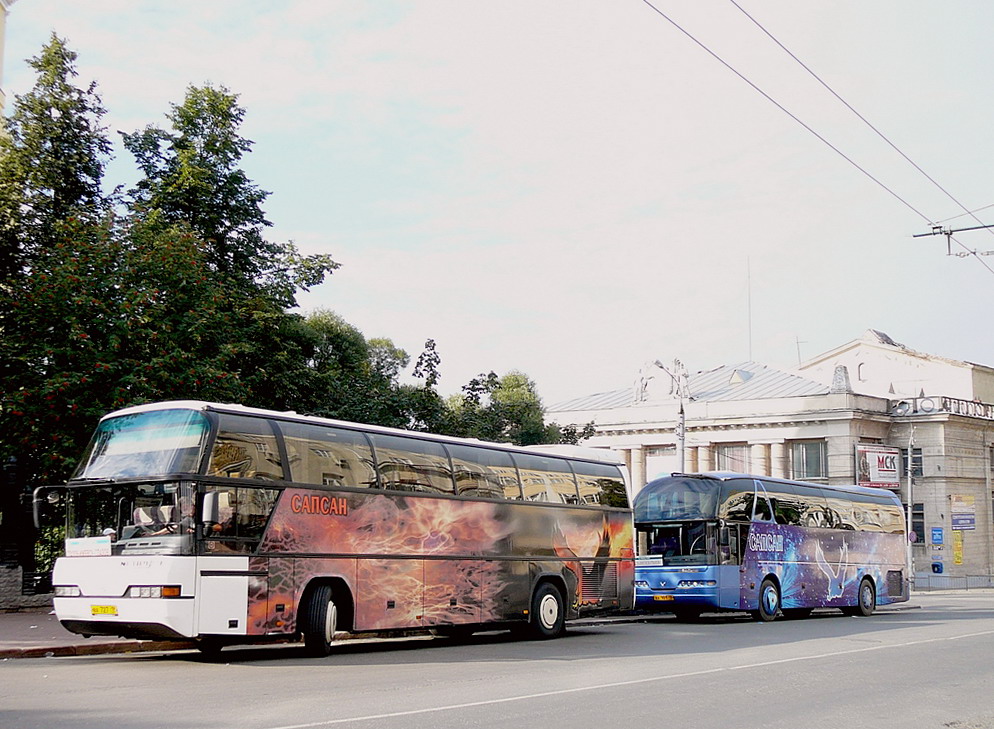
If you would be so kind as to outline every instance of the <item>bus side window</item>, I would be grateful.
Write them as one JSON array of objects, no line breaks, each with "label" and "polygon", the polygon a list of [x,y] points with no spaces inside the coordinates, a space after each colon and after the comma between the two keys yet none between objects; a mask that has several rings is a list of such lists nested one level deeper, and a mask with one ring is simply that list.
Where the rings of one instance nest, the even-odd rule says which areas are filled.
[{"label": "bus side window", "polygon": [[250,478],[264,480],[279,480],[285,478],[276,436],[270,420],[221,413],[218,431],[211,455],[208,474],[236,478]]},{"label": "bus side window", "polygon": [[761,491],[757,492],[753,515],[753,521],[773,521],[773,510],[766,494]]}]

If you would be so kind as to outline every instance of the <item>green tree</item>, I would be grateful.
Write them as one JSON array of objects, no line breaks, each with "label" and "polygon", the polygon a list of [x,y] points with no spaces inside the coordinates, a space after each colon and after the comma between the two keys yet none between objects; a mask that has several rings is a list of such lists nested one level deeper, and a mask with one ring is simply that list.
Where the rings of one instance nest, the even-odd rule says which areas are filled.
[{"label": "green tree", "polygon": [[283,308],[294,307],[296,291],[318,284],[339,265],[326,255],[301,256],[293,244],[268,241],[262,233],[270,224],[261,207],[269,193],[256,186],[239,166],[244,155],[250,151],[253,144],[238,133],[246,111],[238,103],[238,97],[225,88],[189,86],[183,103],[171,107],[168,130],[153,126],[123,136],[125,147],[131,152],[144,176],[131,192],[133,208],[138,211],[160,210],[167,222],[188,224],[207,245],[206,254],[209,265],[222,277],[253,290],[260,287]]},{"label": "green tree", "polygon": [[108,203],[101,189],[104,170],[111,148],[101,121],[105,110],[92,82],[86,89],[75,86],[77,54],[67,48],[65,41],[53,34],[39,55],[27,61],[38,76],[31,91],[14,99],[12,116],[7,120],[6,134],[0,134],[0,281],[16,274],[31,263],[31,258],[56,241],[56,225],[72,217],[94,223],[107,213]]},{"label": "green tree", "polygon": [[39,481],[56,482],[67,478],[98,418],[109,410],[136,403],[181,397],[240,401],[252,392],[239,373],[247,345],[230,333],[239,329],[237,314],[229,306],[225,293],[209,277],[201,243],[189,232],[151,220],[122,225],[89,226],[74,220],[62,226],[62,238],[38,254],[17,288],[0,289],[0,302],[14,314],[8,321],[0,345],[0,379],[4,384],[5,406],[0,412],[4,451],[21,459],[31,477]]},{"label": "green tree", "polygon": [[513,371],[499,378],[494,372],[479,375],[464,386],[462,395],[450,398],[447,403],[451,416],[451,430],[453,435],[526,445],[554,442],[559,442],[558,430],[547,428],[544,422],[542,403],[533,381],[521,372]]}]

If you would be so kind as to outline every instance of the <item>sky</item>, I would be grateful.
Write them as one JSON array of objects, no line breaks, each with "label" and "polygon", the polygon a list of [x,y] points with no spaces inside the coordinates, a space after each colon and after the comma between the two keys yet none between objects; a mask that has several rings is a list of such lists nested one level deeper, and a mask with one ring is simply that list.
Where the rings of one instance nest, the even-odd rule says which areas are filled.
[{"label": "sky", "polygon": [[[302,312],[330,308],[371,337],[388,337],[416,358],[430,337],[440,353],[443,395],[455,392],[477,373],[521,371],[533,379],[545,405],[631,385],[646,362],[681,360],[691,372],[752,359],[784,370],[875,329],[918,351],[994,366],[994,256],[948,256],[945,237],[913,238],[937,223],[953,229],[993,223],[994,206],[994,97],[989,93],[994,5],[987,0],[837,0],[828,4],[789,0],[646,0],[346,2],[226,0],[18,0],[7,19],[3,87],[9,97],[30,90],[35,78],[26,63],[55,31],[78,53],[79,82],[97,81],[117,150],[107,181],[124,185],[136,179],[134,165],[116,133],[161,124],[189,85],[219,84],[238,94],[247,115],[241,131],[255,146],[242,165],[256,185],[271,192],[265,206],[274,240],[292,240],[306,253],[328,253],[342,265],[325,283],[298,297]],[[992,230],[956,233],[953,252],[994,250]],[[875,132],[819,82],[818,78],[875,127]]]}]

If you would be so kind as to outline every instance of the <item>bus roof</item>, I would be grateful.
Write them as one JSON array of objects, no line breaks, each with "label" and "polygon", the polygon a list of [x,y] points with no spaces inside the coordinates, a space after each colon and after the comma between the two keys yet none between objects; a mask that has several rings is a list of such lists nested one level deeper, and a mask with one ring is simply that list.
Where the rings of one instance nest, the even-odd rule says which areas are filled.
[{"label": "bus roof", "polygon": [[853,494],[860,494],[879,497],[884,496],[890,497],[900,504],[900,500],[895,493],[887,489],[877,488],[854,485],[836,485],[818,484],[810,482],[735,472],[701,472],[699,473],[672,473],[671,477],[696,478],[708,478],[723,481],[735,479],[759,479],[770,482],[802,485],[829,491],[835,491]]},{"label": "bus roof", "polygon": [[251,407],[238,404],[224,404],[195,400],[175,400],[137,405],[107,413],[101,418],[101,422],[118,416],[173,409],[185,409],[272,418],[280,420],[327,425],[388,435],[399,435],[459,445],[493,448],[526,454],[554,456],[618,466],[624,475],[627,486],[628,474],[616,452],[586,447],[557,444],[530,446],[518,446],[513,444],[490,442],[472,438],[463,438],[347,421],[297,413],[293,411],[277,411]]}]

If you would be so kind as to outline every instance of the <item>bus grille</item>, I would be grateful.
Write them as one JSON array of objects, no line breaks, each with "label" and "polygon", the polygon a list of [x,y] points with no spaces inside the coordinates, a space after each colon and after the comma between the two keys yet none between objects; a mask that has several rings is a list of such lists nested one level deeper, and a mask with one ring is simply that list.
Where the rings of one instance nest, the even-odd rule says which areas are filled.
[{"label": "bus grille", "polygon": [[582,564],[583,577],[582,581],[581,598],[582,602],[595,602],[602,599],[616,599],[618,595],[618,566],[615,561],[610,563]]},{"label": "bus grille", "polygon": [[892,571],[887,571],[887,591],[889,596],[901,596],[903,592],[903,571]]}]

